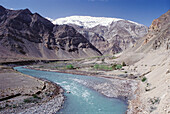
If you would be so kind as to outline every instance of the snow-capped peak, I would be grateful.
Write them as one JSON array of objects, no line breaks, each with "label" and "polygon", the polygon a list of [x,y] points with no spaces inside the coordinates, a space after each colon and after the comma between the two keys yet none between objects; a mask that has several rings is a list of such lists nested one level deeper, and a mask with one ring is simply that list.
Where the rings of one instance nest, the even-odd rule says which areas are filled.
[{"label": "snow-capped peak", "polygon": [[[121,21],[119,20],[123,20],[125,19],[115,18],[99,17],[83,16],[68,16],[70,17],[60,18],[59,18],[55,20],[53,20],[49,18],[46,19],[50,20],[53,24],[63,25],[64,24],[74,24],[80,26],[82,26],[86,28],[92,28],[98,25],[105,26],[109,26],[112,22]],[[137,23],[132,21],[128,21],[132,23],[134,23],[139,25],[141,25]]]}]

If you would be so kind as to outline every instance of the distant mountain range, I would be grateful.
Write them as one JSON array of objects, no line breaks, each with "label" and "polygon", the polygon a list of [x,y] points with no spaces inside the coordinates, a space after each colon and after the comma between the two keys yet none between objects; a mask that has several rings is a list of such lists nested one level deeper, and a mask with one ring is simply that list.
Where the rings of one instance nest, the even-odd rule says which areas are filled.
[{"label": "distant mountain range", "polygon": [[97,17],[83,16],[71,16],[69,17],[61,18],[54,20],[47,18],[54,24],[62,25],[65,24],[72,26],[86,38],[98,49],[104,54],[114,54],[122,51],[127,49],[128,48],[133,46],[138,39],[146,35],[148,30],[148,27],[145,26],[132,21],[116,18]]},{"label": "distant mountain range", "polygon": [[[158,34],[162,30],[162,26],[167,26],[163,19],[159,20],[154,20],[148,31],[148,27],[134,22],[122,19],[112,18],[99,17],[81,16],[73,16],[64,18],[60,18],[55,20],[51,22],[37,13],[31,13],[28,9],[20,10],[10,10],[0,6],[0,58],[12,57],[16,58],[21,57],[41,58],[48,59],[58,59],[79,58],[103,55],[109,54],[110,55],[135,47],[135,48],[140,47],[138,50],[144,50],[146,51],[153,47],[156,49],[160,47],[164,44],[165,45],[162,41],[166,41],[167,35],[168,32],[164,32],[164,36],[160,37],[156,40],[152,39],[152,37]],[[143,38],[146,38],[145,42],[153,41],[154,45],[147,43],[145,49],[141,48],[139,42],[143,42]],[[167,43],[167,47],[169,50],[169,46]]]}]

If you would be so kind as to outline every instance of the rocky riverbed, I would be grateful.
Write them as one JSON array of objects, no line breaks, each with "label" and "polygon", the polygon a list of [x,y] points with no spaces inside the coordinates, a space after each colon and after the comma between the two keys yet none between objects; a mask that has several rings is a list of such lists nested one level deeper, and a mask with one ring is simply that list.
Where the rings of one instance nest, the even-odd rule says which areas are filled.
[{"label": "rocky riverbed", "polygon": [[133,99],[135,96],[135,92],[137,88],[137,82],[132,80],[126,80],[115,78],[116,79],[107,78],[103,78],[108,81],[102,82],[94,82],[93,80],[91,81],[87,81],[75,79],[75,81],[76,81],[95,90],[104,95],[108,97],[114,98],[118,98],[122,100],[127,101]]},{"label": "rocky riverbed", "polygon": [[30,76],[24,75],[15,71],[8,67],[1,66],[0,69],[0,113],[21,113],[25,114],[25,113],[29,114],[34,113],[55,113],[61,108],[64,101],[63,89],[54,83],[50,82],[46,80],[40,79],[35,78]]},{"label": "rocky riverbed", "polygon": [[[128,107],[129,107],[127,112],[131,113],[132,112],[135,110],[132,105],[134,105],[132,101],[137,98],[138,93],[138,89],[139,81],[133,79],[123,78],[120,76],[121,77],[110,75],[112,76],[107,75],[103,75],[103,73],[97,72],[92,72],[76,70],[77,69],[72,70],[66,69],[68,70],[54,70],[43,68],[32,67],[28,67],[28,68],[33,69],[45,71],[58,72],[65,73],[69,73],[73,74],[82,75],[93,76],[102,78],[107,81],[100,82],[91,80],[84,81],[86,80],[75,79],[75,81],[84,85],[97,91],[103,95],[107,97],[113,98],[117,98],[122,100],[128,103]],[[127,75],[125,72],[124,75]],[[116,75],[118,75],[117,73]]]}]

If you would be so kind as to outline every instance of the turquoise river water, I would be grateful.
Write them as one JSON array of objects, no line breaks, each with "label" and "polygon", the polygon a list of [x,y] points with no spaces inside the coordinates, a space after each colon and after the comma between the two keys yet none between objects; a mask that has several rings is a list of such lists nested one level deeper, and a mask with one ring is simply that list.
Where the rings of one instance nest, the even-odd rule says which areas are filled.
[{"label": "turquoise river water", "polygon": [[67,114],[125,114],[125,113],[127,109],[127,104],[124,102],[118,99],[105,97],[105,96],[92,89],[87,87],[88,86],[83,85],[77,81],[75,80],[91,81],[101,83],[99,82],[108,81],[103,78],[101,78],[89,76],[76,75],[63,73],[52,72],[27,69],[23,67],[15,67],[16,70],[24,74],[26,74],[35,77],[46,79],[50,81],[54,82],[61,86],[61,87],[65,89],[65,91],[69,91],[71,93],[64,93],[64,94],[66,97],[63,107],[58,113]]}]

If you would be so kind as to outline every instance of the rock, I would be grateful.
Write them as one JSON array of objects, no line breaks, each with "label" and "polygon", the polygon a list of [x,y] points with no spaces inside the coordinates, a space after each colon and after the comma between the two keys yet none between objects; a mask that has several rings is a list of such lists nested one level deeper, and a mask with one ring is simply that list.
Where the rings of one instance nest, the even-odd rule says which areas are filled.
[{"label": "rock", "polygon": [[[31,57],[53,59],[59,58],[63,59],[70,58],[75,58],[93,56],[100,56],[101,54],[99,50],[95,47],[82,35],[78,32],[72,27],[67,25],[55,25],[37,13],[31,13],[30,10],[26,9],[22,10],[12,10],[6,9],[0,5],[0,55],[3,56],[11,57],[15,55],[15,56],[26,57]],[[81,48],[79,48],[79,44],[82,44]]]},{"label": "rock", "polygon": [[[128,49],[126,48],[132,47],[139,38],[143,37],[147,33],[148,29],[146,26],[129,21],[121,19],[119,19],[115,20],[114,18],[110,20],[110,18],[91,17],[87,16],[73,16],[69,17],[56,19],[53,23],[66,24],[68,24],[72,26],[78,31],[94,45],[97,49],[104,54],[114,54],[122,51]],[[103,25],[102,21],[105,21],[103,22],[107,23],[107,21],[109,21],[111,22],[107,25]],[[95,20],[100,20],[99,22]]]},{"label": "rock", "polygon": [[169,68],[168,70],[167,68],[166,74],[169,74],[170,72]]},{"label": "rock", "polygon": [[65,92],[68,93],[72,93],[69,91]]}]

